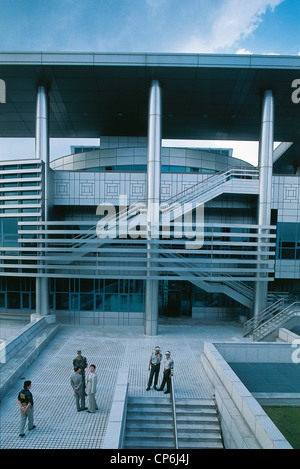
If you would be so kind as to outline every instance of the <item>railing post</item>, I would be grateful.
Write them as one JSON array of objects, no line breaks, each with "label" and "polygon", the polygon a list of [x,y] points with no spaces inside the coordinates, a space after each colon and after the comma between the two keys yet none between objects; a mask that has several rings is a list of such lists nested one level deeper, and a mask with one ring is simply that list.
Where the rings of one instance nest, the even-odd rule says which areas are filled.
[{"label": "railing post", "polygon": [[174,426],[174,433],[175,449],[178,449],[178,439],[177,426],[176,409],[175,398],[174,381],[173,368],[171,365],[171,398],[172,410]]}]

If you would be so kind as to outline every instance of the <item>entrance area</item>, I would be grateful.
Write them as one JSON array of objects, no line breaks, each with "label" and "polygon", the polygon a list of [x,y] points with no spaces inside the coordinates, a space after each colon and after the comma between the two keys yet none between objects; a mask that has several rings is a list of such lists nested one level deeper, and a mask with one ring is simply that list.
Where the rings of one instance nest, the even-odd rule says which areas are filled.
[{"label": "entrance area", "polygon": [[179,317],[183,316],[186,317],[191,316],[192,306],[192,290],[191,285],[187,282],[166,281],[162,281],[160,284],[160,302],[159,315],[162,317]]}]

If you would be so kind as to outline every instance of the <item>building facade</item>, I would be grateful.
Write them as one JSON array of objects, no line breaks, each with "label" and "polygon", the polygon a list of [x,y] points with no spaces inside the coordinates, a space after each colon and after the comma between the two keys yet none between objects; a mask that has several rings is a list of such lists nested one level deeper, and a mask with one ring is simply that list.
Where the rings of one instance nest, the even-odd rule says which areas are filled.
[{"label": "building facade", "polygon": [[[0,137],[34,137],[36,144],[32,159],[11,161],[1,154],[0,169],[0,234],[1,238],[0,309],[2,313],[55,313],[58,321],[74,324],[144,325],[146,335],[156,335],[159,317],[210,318],[254,317],[280,297],[290,301],[300,293],[300,205],[299,110],[291,98],[291,84],[299,72],[299,57],[227,56],[188,55],[14,54],[0,54],[2,78],[6,85],[6,102],[1,104]],[[234,157],[230,149],[176,148],[162,145],[162,139],[188,139],[259,140],[259,161],[256,167]],[[51,137],[100,137],[100,147],[71,147],[71,154],[50,162],[49,143]],[[273,151],[274,140],[283,142]]]}]

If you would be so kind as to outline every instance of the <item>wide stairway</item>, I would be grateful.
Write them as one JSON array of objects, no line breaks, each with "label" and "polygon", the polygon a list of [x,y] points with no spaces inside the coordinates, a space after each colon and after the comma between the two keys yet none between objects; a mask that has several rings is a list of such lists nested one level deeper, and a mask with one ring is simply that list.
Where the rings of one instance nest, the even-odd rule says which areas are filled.
[{"label": "wide stairway", "polygon": [[[176,449],[174,421],[171,400],[166,397],[160,399],[154,398],[145,398],[129,397],[128,400],[124,447],[128,449]],[[178,446],[179,449],[222,449],[223,446],[220,427],[215,404],[213,400],[205,399],[176,399],[176,423]]]}]

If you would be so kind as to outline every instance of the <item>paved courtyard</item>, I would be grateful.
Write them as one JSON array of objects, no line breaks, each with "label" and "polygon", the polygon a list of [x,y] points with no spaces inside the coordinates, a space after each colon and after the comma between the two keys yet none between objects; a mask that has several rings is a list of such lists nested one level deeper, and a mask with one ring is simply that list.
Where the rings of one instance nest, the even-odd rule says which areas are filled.
[{"label": "paved courtyard", "polygon": [[[170,350],[175,363],[174,374],[176,397],[212,397],[213,390],[201,367],[200,358],[204,341],[242,341],[242,327],[237,323],[233,322],[220,325],[194,323],[190,325],[171,325],[163,324],[159,326],[159,336],[146,338],[142,327],[111,327],[95,326],[91,327],[62,325],[58,333],[1,402],[0,415],[0,444],[2,449],[76,449],[101,448],[103,443],[115,387],[118,371],[124,367],[129,369],[129,396],[149,396],[167,400],[170,397],[152,390],[146,392],[148,376],[148,365],[150,354],[155,346],[159,345],[163,351]],[[98,376],[97,402],[99,409],[94,415],[84,412],[77,413],[69,376],[73,373],[72,362],[79,348],[90,364],[95,363]],[[19,438],[19,407],[17,403],[17,396],[26,378],[32,381],[32,392],[34,400],[34,415],[36,428],[28,433],[26,424],[26,437]]]}]

